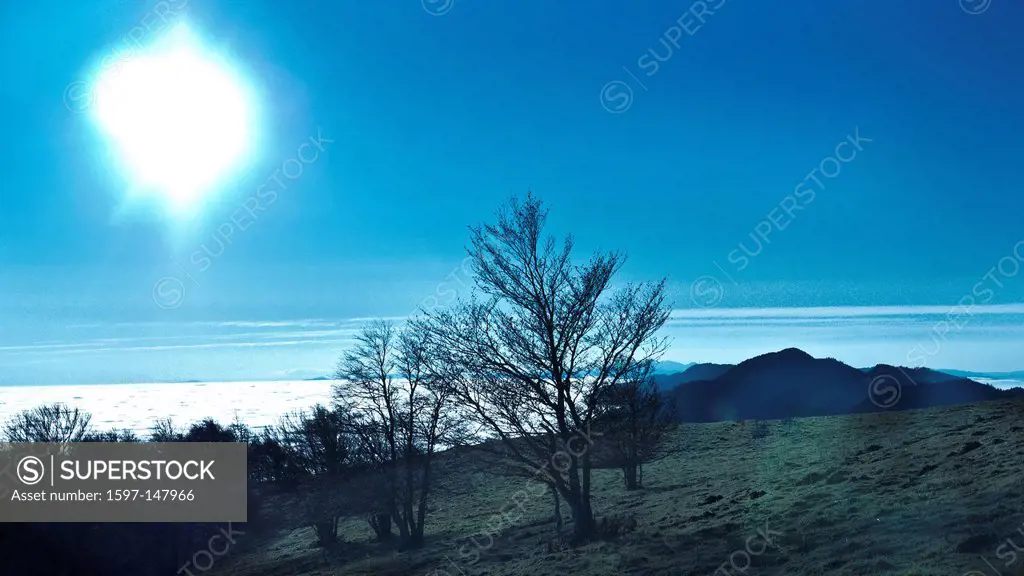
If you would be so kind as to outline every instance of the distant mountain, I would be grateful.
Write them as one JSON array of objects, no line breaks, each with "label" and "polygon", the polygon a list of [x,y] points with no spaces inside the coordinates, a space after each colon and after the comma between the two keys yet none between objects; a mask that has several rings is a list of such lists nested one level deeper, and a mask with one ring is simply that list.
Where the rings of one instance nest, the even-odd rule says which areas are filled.
[{"label": "distant mountain", "polygon": [[729,364],[700,363],[702,364],[691,364],[684,370],[679,372],[668,374],[655,375],[655,380],[659,389],[663,392],[673,389],[682,384],[686,384],[692,382],[706,380],[712,380],[718,377],[734,366]]},{"label": "distant mountain", "polygon": [[961,376],[927,368],[912,368],[898,367],[882,364],[869,368],[863,368],[860,370],[872,377],[872,378],[881,374],[895,371],[899,371],[901,375],[908,377],[915,383],[935,383],[944,382],[962,379]]},{"label": "distant mountain", "polygon": [[[953,377],[955,379],[932,383],[920,383],[914,385],[902,379],[898,397],[891,393],[887,396],[889,400],[882,405],[891,401],[895,404],[888,410],[905,410],[962,404],[1011,398],[1024,398],[1024,389],[1018,388],[1003,390],[972,380]],[[867,397],[856,407],[855,412],[877,412],[886,410]],[[892,384],[891,380],[882,379],[877,381],[884,384]]]},{"label": "distant mountain", "polygon": [[324,381],[333,380],[334,378],[327,376],[320,376],[316,377],[303,379],[306,381]]},{"label": "distant mountain", "polygon": [[674,361],[659,361],[655,363],[653,374],[657,375],[662,374],[672,374],[682,372],[695,365],[692,363],[682,363]]},{"label": "distant mountain", "polygon": [[926,368],[912,368],[900,367],[884,364],[880,364],[868,369],[863,370],[871,379],[887,376],[897,377],[902,385],[932,384],[961,381],[966,379],[960,377],[932,369]]},{"label": "distant mountain", "polygon": [[817,359],[795,347],[755,357],[731,367],[718,365],[725,370],[715,376],[714,369],[708,369],[709,377],[680,383],[666,390],[666,402],[681,421],[698,422],[816,416],[899,410],[966,403],[1012,397],[1024,397],[1024,389],[1000,390],[986,384],[925,368],[913,369],[882,365],[867,369],[854,368],[833,358]]}]

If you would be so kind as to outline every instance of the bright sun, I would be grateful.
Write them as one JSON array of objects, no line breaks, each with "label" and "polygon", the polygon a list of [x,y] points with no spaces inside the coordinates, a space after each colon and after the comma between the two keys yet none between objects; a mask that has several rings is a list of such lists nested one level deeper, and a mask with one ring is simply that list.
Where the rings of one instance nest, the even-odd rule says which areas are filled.
[{"label": "bright sun", "polygon": [[187,26],[180,24],[146,50],[104,71],[96,80],[93,113],[102,132],[109,137],[124,170],[140,191],[160,194],[171,211],[182,211],[193,207],[231,171],[238,167],[252,148],[254,115],[251,95],[242,81],[227,62],[206,50]]}]

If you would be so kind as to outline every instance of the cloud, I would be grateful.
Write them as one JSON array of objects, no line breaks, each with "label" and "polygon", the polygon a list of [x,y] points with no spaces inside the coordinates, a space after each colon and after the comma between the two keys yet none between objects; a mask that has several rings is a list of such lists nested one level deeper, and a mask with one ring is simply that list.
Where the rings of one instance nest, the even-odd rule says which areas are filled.
[{"label": "cloud", "polygon": [[20,349],[21,353],[54,353],[67,354],[133,352],[148,352],[178,350],[216,349],[281,347],[308,345],[341,345],[351,341],[347,339],[303,339],[305,340],[244,341],[228,342],[141,346],[99,347],[87,347],[90,345],[84,345],[80,348],[56,350],[35,350],[32,346],[0,348],[0,351],[7,351],[12,348]]},{"label": "cloud", "polygon": [[236,327],[259,328],[294,327],[331,327],[354,322],[359,319],[338,320],[316,319],[298,319],[296,320],[243,320],[221,321],[192,321],[188,322],[152,321],[121,322],[103,323],[75,324],[66,326],[67,328],[79,329],[114,328],[126,327],[133,328],[176,326],[181,327],[185,326],[200,327]]},{"label": "cloud", "polygon": [[[718,318],[722,319],[739,318],[841,318],[876,317],[890,316],[895,317],[934,316],[956,314],[960,309],[956,306],[943,306],[929,305],[927,306],[852,306],[818,307],[764,308],[723,308],[701,309],[676,309],[671,312],[671,318]],[[969,310],[969,315],[985,315],[1024,314],[1024,303],[1019,304],[989,305],[974,306]]]}]

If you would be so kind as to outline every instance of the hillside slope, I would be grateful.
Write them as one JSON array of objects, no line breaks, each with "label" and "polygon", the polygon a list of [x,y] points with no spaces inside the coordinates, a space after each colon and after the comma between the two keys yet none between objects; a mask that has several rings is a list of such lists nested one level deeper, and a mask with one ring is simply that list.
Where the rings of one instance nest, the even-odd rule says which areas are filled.
[{"label": "hillside slope", "polygon": [[[308,527],[282,532],[270,542],[244,554],[219,560],[212,572],[228,576],[439,575],[698,575],[710,575],[733,555],[742,566],[745,553],[751,562],[747,575],[939,575],[992,572],[984,561],[997,565],[1004,576],[1015,574],[1024,563],[1023,554],[1007,567],[1006,538],[1024,542],[1016,531],[1024,519],[1024,400],[1003,400],[971,405],[874,414],[806,418],[757,426],[747,421],[681,425],[672,439],[679,450],[667,459],[645,468],[645,490],[625,493],[618,471],[601,469],[594,474],[596,514],[633,515],[637,529],[614,540],[597,542],[572,551],[546,552],[553,532],[550,499],[543,491],[523,504],[523,515],[513,523],[498,524],[501,533],[492,540],[481,533],[499,512],[508,509],[515,491],[532,487],[526,479],[493,476],[469,454],[450,458],[427,529],[428,546],[412,553],[385,552],[370,541],[370,530],[362,519],[348,519],[342,528],[347,542],[336,557],[309,547],[313,537]],[[479,552],[479,561],[455,563],[462,545]],[[773,544],[767,547],[757,532],[767,527]],[[743,552],[748,542],[757,554]]]}]

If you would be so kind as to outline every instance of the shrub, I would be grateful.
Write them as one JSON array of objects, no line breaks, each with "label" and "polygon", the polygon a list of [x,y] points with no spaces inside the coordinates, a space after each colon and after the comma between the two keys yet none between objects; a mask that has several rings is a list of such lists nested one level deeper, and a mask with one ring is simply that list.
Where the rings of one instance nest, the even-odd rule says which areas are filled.
[{"label": "shrub", "polygon": [[237,437],[235,428],[222,426],[212,418],[207,418],[199,422],[193,423],[181,439],[186,442],[237,442]]},{"label": "shrub", "polygon": [[64,443],[81,441],[90,431],[89,425],[91,418],[90,413],[59,403],[45,405],[21,412],[8,421],[4,430],[7,442],[41,442]]},{"label": "shrub", "polygon": [[597,523],[597,537],[610,539],[615,538],[636,530],[638,522],[633,514],[612,514],[599,519]]},{"label": "shrub", "polygon": [[753,424],[750,430],[750,436],[752,440],[758,440],[766,438],[771,435],[770,427],[767,421],[761,420],[756,420]]}]

